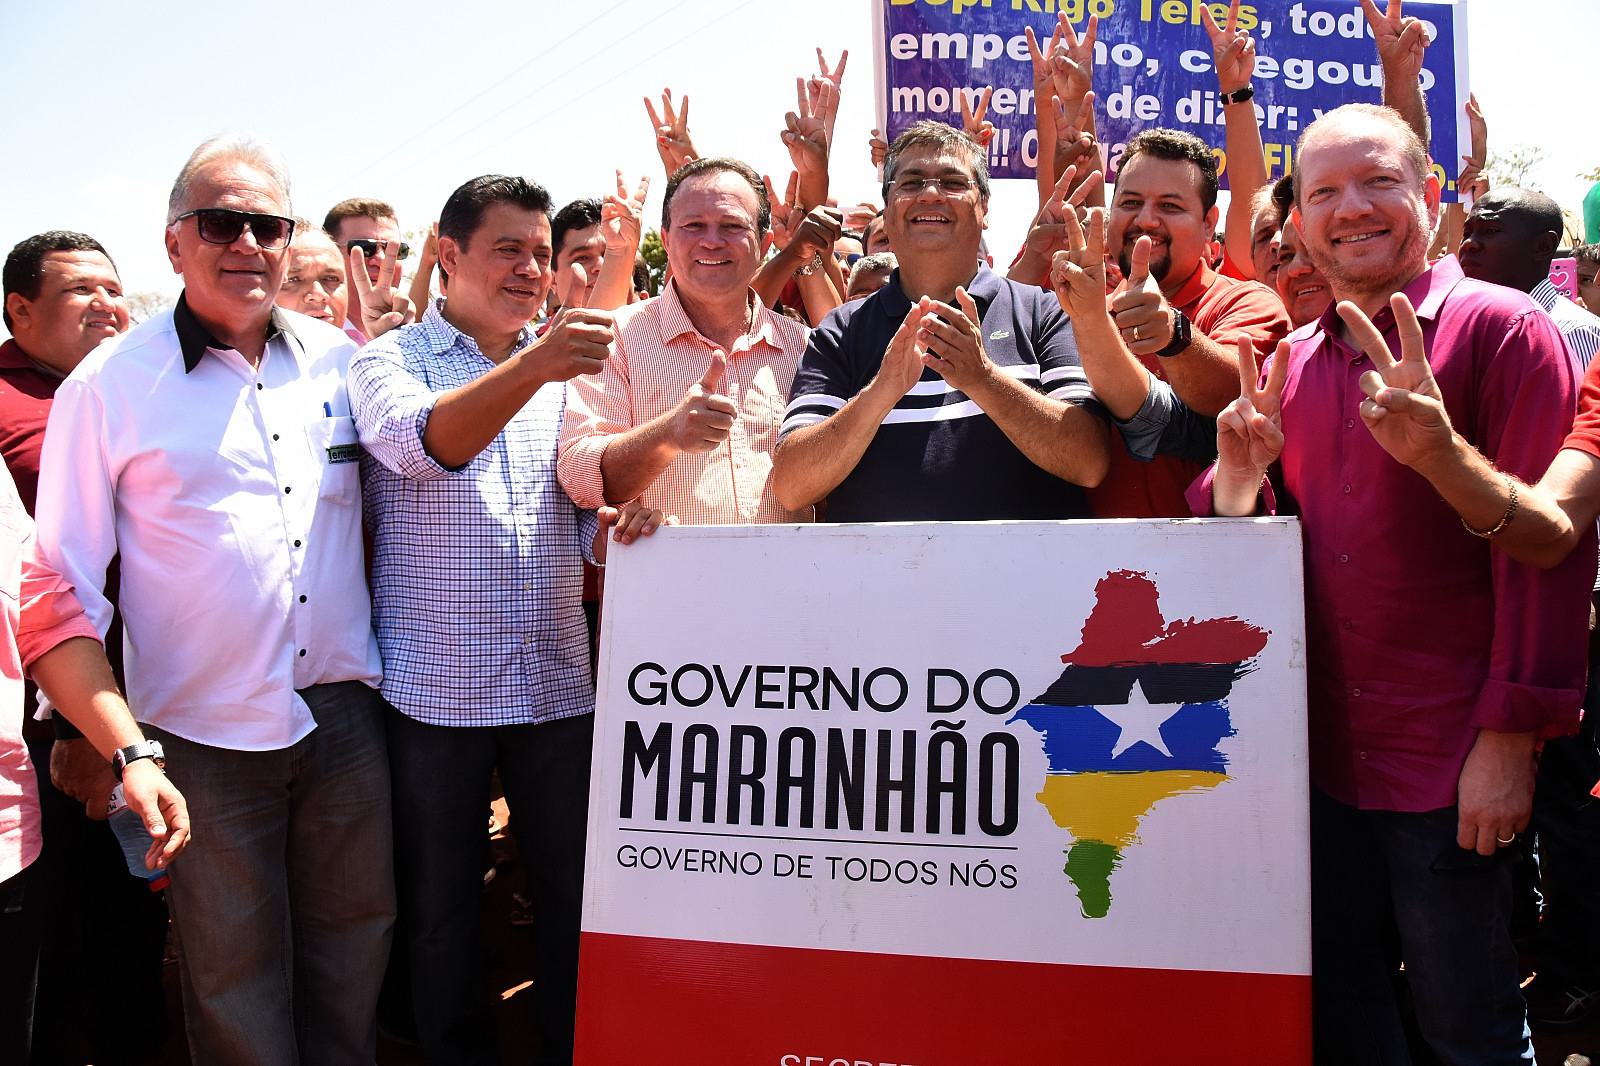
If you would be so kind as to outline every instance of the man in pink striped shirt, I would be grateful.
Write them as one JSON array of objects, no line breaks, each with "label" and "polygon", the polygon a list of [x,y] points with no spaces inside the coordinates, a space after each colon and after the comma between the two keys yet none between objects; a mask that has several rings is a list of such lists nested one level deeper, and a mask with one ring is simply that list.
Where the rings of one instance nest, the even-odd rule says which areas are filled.
[{"label": "man in pink striped shirt", "polygon": [[662,230],[671,276],[660,297],[618,310],[611,354],[600,373],[571,379],[559,449],[558,480],[579,507],[592,508],[638,499],[643,507],[660,509],[688,525],[813,521],[812,508],[790,511],[779,504],[771,491],[771,459],[792,380],[810,331],[765,307],[750,286],[771,241],[769,200],[759,174],[733,159],[709,158],[690,162],[671,177],[666,188]]}]

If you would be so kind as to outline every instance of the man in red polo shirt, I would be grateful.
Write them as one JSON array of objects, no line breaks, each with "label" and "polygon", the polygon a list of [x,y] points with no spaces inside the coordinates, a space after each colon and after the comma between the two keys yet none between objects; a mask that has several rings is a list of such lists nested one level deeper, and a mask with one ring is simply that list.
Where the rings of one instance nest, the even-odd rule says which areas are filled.
[{"label": "man in red polo shirt", "polygon": [[[41,1053],[56,1054],[67,1039],[87,1037],[95,1060],[144,1054],[165,1038],[168,1026],[161,980],[166,926],[165,903],[139,880],[125,876],[121,850],[105,821],[89,818],[84,808],[102,812],[116,779],[109,761],[62,715],[42,722],[33,718],[36,691],[30,679],[24,691],[23,733],[38,769],[43,846],[38,866],[46,904],[37,912],[43,931],[33,1043]],[[4,320],[13,337],[0,345],[0,453],[28,515],[33,514],[45,428],[57,386],[98,344],[129,329],[129,313],[116,267],[101,244],[89,235],[51,230],[20,241],[6,257],[3,276]],[[105,645],[120,684],[121,630],[115,622]]]},{"label": "man in red polo shirt", "polygon": [[1212,270],[1205,257],[1218,219],[1216,160],[1210,149],[1193,134],[1154,128],[1133,137],[1122,156],[1106,225],[1107,242],[1126,279],[1108,299],[1121,344],[1090,344],[1080,335],[1080,355],[1094,392],[1111,413],[1128,446],[1111,448],[1111,472],[1087,495],[1096,517],[1189,517],[1185,491],[1204,466],[1190,458],[1156,452],[1157,435],[1139,433],[1139,424],[1152,420],[1150,375],[1164,379],[1189,409],[1213,417],[1238,395],[1237,344],[1240,337],[1249,337],[1263,358],[1289,330],[1288,318],[1277,295],[1263,284],[1226,277]]}]

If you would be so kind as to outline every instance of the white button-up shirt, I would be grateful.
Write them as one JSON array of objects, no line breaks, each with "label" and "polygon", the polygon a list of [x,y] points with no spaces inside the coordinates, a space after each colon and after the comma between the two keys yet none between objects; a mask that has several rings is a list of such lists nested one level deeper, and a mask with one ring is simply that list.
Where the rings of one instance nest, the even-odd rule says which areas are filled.
[{"label": "white button-up shirt", "polygon": [[208,335],[180,298],[178,307],[99,347],[77,367],[56,393],[43,448],[37,510],[40,543],[50,560],[73,585],[89,616],[104,635],[113,609],[103,594],[107,565],[119,551],[128,700],[138,720],[206,745],[245,751],[288,747],[314,729],[315,722],[296,689],[352,679],[376,686],[382,675],[363,567],[358,449],[343,377],[355,347],[339,329],[277,309],[259,368]]}]

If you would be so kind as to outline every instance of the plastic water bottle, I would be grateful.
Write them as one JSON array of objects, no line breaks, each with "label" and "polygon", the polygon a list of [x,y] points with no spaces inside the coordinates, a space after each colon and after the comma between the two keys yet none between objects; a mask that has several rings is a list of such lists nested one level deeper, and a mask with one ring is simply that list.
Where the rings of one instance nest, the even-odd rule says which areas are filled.
[{"label": "plastic water bottle", "polygon": [[130,873],[146,881],[152,893],[168,887],[170,879],[166,869],[149,870],[145,866],[144,857],[154,839],[137,813],[128,806],[124,797],[123,785],[119,783],[112,790],[107,810],[109,824],[121,847]]}]

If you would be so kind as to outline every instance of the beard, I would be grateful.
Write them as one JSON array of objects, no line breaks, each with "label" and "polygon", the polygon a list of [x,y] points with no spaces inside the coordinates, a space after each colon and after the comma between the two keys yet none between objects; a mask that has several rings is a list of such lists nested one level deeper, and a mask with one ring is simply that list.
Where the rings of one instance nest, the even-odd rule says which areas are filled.
[{"label": "beard", "polygon": [[1431,239],[1425,206],[1419,199],[1407,224],[1407,231],[1400,251],[1395,257],[1354,265],[1344,263],[1333,254],[1332,247],[1307,242],[1306,250],[1317,269],[1329,282],[1338,298],[1396,292],[1427,265],[1427,254]]},{"label": "beard", "polygon": [[[1153,249],[1148,271],[1158,284],[1164,283],[1171,268],[1170,244],[1162,244],[1159,251]],[[1137,242],[1138,236],[1146,236],[1141,234],[1124,240],[1123,248],[1118,256],[1117,263],[1125,279],[1132,275],[1131,257],[1133,248]]]}]

